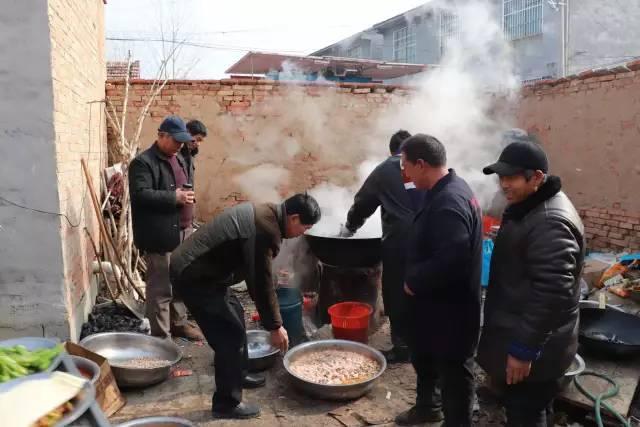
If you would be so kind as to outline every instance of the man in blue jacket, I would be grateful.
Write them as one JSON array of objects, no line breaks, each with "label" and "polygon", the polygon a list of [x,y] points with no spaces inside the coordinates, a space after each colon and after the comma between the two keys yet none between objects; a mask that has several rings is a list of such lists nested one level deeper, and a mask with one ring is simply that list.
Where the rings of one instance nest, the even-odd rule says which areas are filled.
[{"label": "man in blue jacket", "polygon": [[482,223],[479,205],[467,183],[451,169],[447,169],[445,148],[439,140],[429,135],[417,134],[407,139],[402,146],[402,162],[405,173],[419,189],[429,189],[423,204],[416,214],[409,237],[408,258],[404,289],[408,300],[409,332],[407,336],[413,365],[417,375],[417,394],[416,405],[396,418],[398,425],[413,425],[436,420],[438,414],[429,401],[439,377],[441,381],[444,418],[447,427],[471,426],[474,393],[473,356],[477,345],[480,326],[480,287],[482,244]]}]

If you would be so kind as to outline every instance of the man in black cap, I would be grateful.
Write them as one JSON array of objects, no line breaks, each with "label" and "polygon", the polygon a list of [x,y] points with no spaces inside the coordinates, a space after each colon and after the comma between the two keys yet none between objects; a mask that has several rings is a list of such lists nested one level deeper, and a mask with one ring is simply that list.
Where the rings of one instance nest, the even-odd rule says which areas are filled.
[{"label": "man in black cap", "polygon": [[497,174],[508,205],[505,211],[492,256],[490,277],[484,311],[484,325],[478,353],[479,363],[490,376],[493,383],[501,387],[509,426],[553,426],[553,401],[559,389],[559,383],[573,359],[577,349],[579,285],[585,250],[583,225],[572,203],[562,191],[560,178],[548,174],[548,162],[546,154],[533,138],[510,132],[512,141],[503,151],[496,163],[483,169],[485,174]]},{"label": "man in black cap", "polygon": [[151,147],[138,155],[129,165],[128,176],[131,199],[134,242],[138,249],[143,252],[147,266],[146,281],[146,316],[149,320],[152,335],[164,338],[174,335],[202,341],[204,337],[198,327],[187,320],[186,308],[182,302],[174,298],[169,277],[169,261],[171,252],[192,232],[194,193],[191,188],[193,183],[193,175],[180,152],[183,144],[191,142],[193,138],[187,129],[183,120],[177,116],[167,116],[159,127],[157,139]]}]

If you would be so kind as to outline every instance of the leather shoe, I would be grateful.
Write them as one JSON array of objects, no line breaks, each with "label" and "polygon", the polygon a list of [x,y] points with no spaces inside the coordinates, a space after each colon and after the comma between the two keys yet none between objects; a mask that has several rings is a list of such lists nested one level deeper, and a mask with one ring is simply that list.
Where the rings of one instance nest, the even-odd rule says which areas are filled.
[{"label": "leather shoe", "polygon": [[384,356],[388,364],[405,363],[409,362],[410,357],[408,347],[400,347],[396,346],[386,351],[382,351],[383,356]]},{"label": "leather shoe", "polygon": [[259,388],[265,386],[266,380],[264,376],[255,374],[248,374],[243,378],[242,383],[242,388],[248,389]]},{"label": "leather shoe", "polygon": [[224,409],[213,409],[212,414],[213,418],[220,419],[247,419],[256,418],[260,416],[261,412],[259,406],[251,403],[242,402],[235,407],[228,410]]},{"label": "leather shoe", "polygon": [[444,414],[440,409],[425,407],[413,406],[412,408],[398,415],[395,419],[395,424],[403,426],[409,426],[437,422],[444,420]]}]

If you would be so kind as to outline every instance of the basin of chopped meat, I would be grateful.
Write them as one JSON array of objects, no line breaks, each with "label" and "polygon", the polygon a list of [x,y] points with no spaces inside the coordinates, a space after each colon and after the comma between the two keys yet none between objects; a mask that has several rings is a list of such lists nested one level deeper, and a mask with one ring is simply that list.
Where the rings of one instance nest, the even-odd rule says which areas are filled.
[{"label": "basin of chopped meat", "polygon": [[379,363],[371,358],[354,351],[331,349],[310,352],[302,355],[292,362],[289,367],[291,372],[295,375],[307,381],[319,384],[328,385],[342,385],[353,384],[365,381],[375,376],[380,371],[381,367]]}]

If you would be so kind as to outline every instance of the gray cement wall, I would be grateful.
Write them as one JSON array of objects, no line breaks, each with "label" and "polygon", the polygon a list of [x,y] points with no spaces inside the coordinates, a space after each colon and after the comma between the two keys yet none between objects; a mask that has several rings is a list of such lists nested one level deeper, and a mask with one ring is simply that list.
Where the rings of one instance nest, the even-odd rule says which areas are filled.
[{"label": "gray cement wall", "polygon": [[[7,0],[0,11],[0,135],[0,196],[21,205],[52,212],[59,212],[54,137],[52,81],[47,9],[47,2],[36,0]],[[0,338],[29,335],[66,336],[68,332],[63,287],[63,268],[59,217],[19,209],[0,199]]]},{"label": "gray cement wall", "polygon": [[569,37],[567,49],[568,63],[568,74],[577,73],[592,68],[606,67],[612,64],[628,62],[630,58],[640,56],[640,2],[635,1],[615,2],[604,2],[597,0],[574,0],[569,2]]}]

